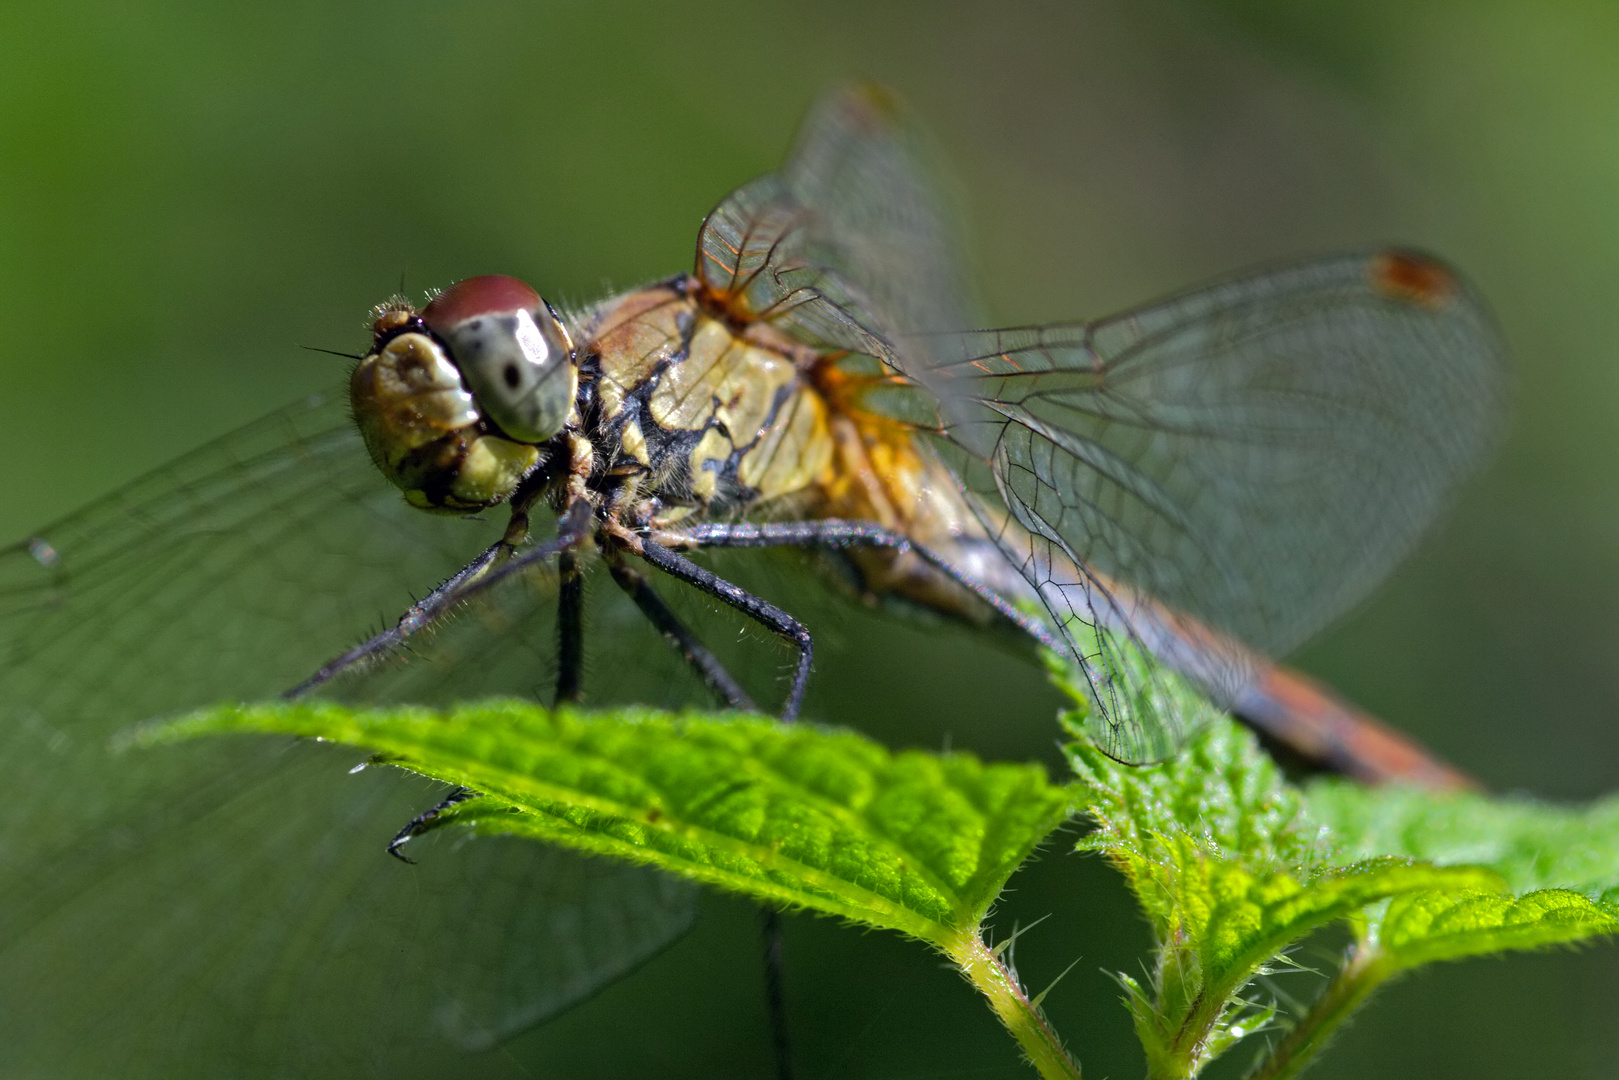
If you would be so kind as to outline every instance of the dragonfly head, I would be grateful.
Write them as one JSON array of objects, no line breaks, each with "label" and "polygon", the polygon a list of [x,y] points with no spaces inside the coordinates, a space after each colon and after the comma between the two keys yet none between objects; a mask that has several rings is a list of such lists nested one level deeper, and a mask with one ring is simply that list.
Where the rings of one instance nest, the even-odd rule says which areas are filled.
[{"label": "dragonfly head", "polygon": [[512,440],[537,444],[550,440],[562,430],[576,401],[577,367],[569,334],[555,313],[530,286],[515,278],[497,274],[466,279],[438,294],[421,313],[424,324],[447,346],[452,360],[487,418]]},{"label": "dragonfly head", "polygon": [[578,373],[568,332],[550,308],[528,285],[508,276],[471,277],[443,291],[421,313],[399,300],[378,307],[373,325],[374,346],[352,373],[350,391],[355,417],[374,462],[415,506],[462,513],[492,506],[507,499],[542,457],[537,444],[547,442],[562,430],[574,405]]}]

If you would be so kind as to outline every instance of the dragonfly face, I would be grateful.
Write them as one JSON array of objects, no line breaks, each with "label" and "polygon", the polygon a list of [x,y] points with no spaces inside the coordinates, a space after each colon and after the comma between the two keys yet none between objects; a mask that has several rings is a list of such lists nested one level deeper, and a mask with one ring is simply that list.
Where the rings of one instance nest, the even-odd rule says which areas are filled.
[{"label": "dragonfly face", "polygon": [[577,370],[566,329],[533,290],[515,278],[492,276],[470,279],[441,294],[419,314],[400,301],[379,306],[373,325],[374,345],[350,376],[350,402],[371,458],[412,504],[427,509],[470,512],[506,501],[541,458],[534,444],[547,442],[561,430],[574,406]]},{"label": "dragonfly face", "polygon": [[[1411,546],[1490,445],[1503,393],[1502,347],[1482,304],[1444,264],[1413,252],[1353,252],[1239,276],[1105,320],[976,330],[937,202],[890,100],[863,89],[832,96],[812,114],[784,168],[736,190],[703,223],[692,272],[561,314],[515,278],[471,278],[418,309],[384,304],[347,396],[310,399],[216,443],[0,552],[0,760],[10,769],[0,839],[8,991],[0,987],[0,1072],[59,1076],[64,1039],[85,1059],[82,1075],[111,1075],[161,1040],[175,1050],[154,1075],[253,1070],[291,1047],[392,1047],[412,1069],[430,1038],[483,1044],[554,1012],[656,951],[690,923],[691,891],[639,870],[483,842],[436,851],[406,888],[380,849],[429,796],[328,747],[235,742],[108,758],[108,740],[134,722],[211,702],[318,688],[350,699],[439,702],[498,692],[576,695],[583,644],[611,649],[621,627],[599,618],[581,631],[582,577],[596,557],[657,635],[674,641],[702,692],[745,708],[749,690],[665,604],[643,566],[743,611],[796,650],[790,714],[811,671],[812,627],[687,555],[722,547],[815,547],[867,596],[1026,631],[1083,667],[1093,688],[1096,738],[1116,757],[1146,761],[1172,753],[1189,732],[1163,681],[1182,678],[1254,715],[1302,701],[1267,662],[1358,601]],[[177,1000],[176,1016],[252,1016],[255,1039],[140,1028],[129,1001]],[[597,661],[619,691],[654,662],[644,650]],[[398,624],[344,652],[384,612],[403,612]],[[99,971],[93,994],[53,973]],[[423,663],[368,664],[421,649]],[[105,964],[136,933],[128,963]]]}]

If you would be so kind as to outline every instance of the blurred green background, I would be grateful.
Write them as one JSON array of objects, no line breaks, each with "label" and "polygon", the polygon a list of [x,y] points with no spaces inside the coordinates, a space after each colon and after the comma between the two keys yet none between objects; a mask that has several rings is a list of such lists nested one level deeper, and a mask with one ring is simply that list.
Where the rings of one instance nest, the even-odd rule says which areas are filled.
[{"label": "blurred green background", "polygon": [[[952,176],[985,309],[1000,324],[1100,315],[1253,262],[1389,239],[1431,248],[1463,267],[1492,302],[1515,356],[1519,404],[1505,449],[1412,563],[1296,661],[1498,788],[1580,800],[1619,786],[1619,211],[1619,13],[1606,4],[1552,0],[914,4],[431,3],[7,5],[0,12],[0,417],[0,535],[16,536],[202,441],[343,375],[342,361],[296,347],[363,348],[366,309],[403,284],[412,294],[478,272],[518,273],[554,299],[577,300],[687,268],[699,219],[727,189],[777,163],[812,96],[841,78],[873,76],[896,86],[925,121]],[[1600,949],[1435,970],[1382,995],[1312,1076],[1608,1076],[1619,1047],[1619,951]],[[467,1066],[467,1076],[764,1075],[768,1070],[753,908],[716,896],[693,935],[587,1005]],[[1023,1076],[1013,1048],[968,989],[918,947],[799,916],[788,921],[789,1006],[803,1076]],[[1053,760],[1052,699],[1033,670],[960,635],[868,621],[837,630],[819,665],[814,713],[903,743]],[[1110,872],[1057,846],[1015,883],[997,923],[1060,913],[1020,942],[1019,964],[1036,988],[1081,957],[1046,1005],[1092,1076],[1139,1074],[1139,1054],[1105,969],[1135,969],[1146,937]]]}]

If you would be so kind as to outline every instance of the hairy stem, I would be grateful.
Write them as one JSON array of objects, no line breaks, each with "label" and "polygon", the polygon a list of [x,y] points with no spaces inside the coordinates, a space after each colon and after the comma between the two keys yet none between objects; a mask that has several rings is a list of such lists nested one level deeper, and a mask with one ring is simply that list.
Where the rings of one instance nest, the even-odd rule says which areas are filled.
[{"label": "hairy stem", "polygon": [[1364,942],[1356,946],[1355,954],[1326,988],[1310,1009],[1276,1046],[1269,1055],[1245,1080],[1290,1080],[1300,1074],[1372,992],[1400,970],[1374,946]]},{"label": "hairy stem", "polygon": [[1028,997],[1014,976],[982,938],[976,928],[963,932],[946,946],[946,952],[972,984],[985,996],[996,1015],[1017,1040],[1024,1053],[1045,1080],[1080,1080],[1080,1068],[1064,1049],[1058,1036]]}]

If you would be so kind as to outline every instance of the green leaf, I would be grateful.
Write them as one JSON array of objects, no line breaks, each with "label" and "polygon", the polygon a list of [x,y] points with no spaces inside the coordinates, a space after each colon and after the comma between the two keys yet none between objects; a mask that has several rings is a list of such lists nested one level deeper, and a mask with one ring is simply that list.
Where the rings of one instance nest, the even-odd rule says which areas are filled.
[{"label": "green leaf", "polygon": [[1385,788],[1374,790],[1334,778],[1313,782],[1305,792],[1311,815],[1331,829],[1337,845],[1350,855],[1393,854],[1444,864],[1467,862],[1490,867],[1504,878],[1508,889],[1516,892],[1547,888],[1565,888],[1596,896],[1619,885],[1619,798],[1609,797],[1582,808],[1559,806],[1520,797],[1491,797],[1475,793],[1442,793],[1413,789]]},{"label": "green leaf", "polygon": [[1619,913],[1611,906],[1570,890],[1544,889],[1517,896],[1483,893],[1446,894],[1430,892],[1392,900],[1378,927],[1376,944],[1381,953],[1401,969],[1421,964],[1520,949],[1532,949],[1570,943],[1619,930]]},{"label": "green leaf", "polygon": [[1619,922],[1610,904],[1568,889],[1539,889],[1517,897],[1497,891],[1435,890],[1396,896],[1380,911],[1373,909],[1360,923],[1358,939],[1348,961],[1309,1009],[1271,1049],[1268,1059],[1250,1076],[1252,1080],[1287,1080],[1303,1070],[1355,1010],[1381,985],[1422,964],[1521,949],[1543,948],[1616,932]]},{"label": "green leaf", "polygon": [[1241,990],[1293,943],[1315,929],[1390,897],[1432,890],[1480,890],[1500,887],[1497,875],[1476,867],[1443,868],[1404,858],[1370,858],[1339,865],[1327,834],[1310,816],[1298,790],[1287,783],[1251,734],[1226,718],[1213,719],[1178,758],[1154,767],[1122,766],[1083,741],[1069,746],[1069,759],[1085,791],[1087,810],[1097,827],[1078,847],[1103,853],[1123,872],[1153,927],[1159,946],[1150,992],[1128,981],[1126,998],[1149,1059],[1149,1075],[1188,1076],[1269,1017],[1240,999]]},{"label": "green leaf", "polygon": [[1373,792],[1342,781],[1317,781],[1308,791],[1311,810],[1330,827],[1346,851],[1389,851],[1442,865],[1466,862],[1488,867],[1502,877],[1502,888],[1484,893],[1437,893],[1403,897],[1366,925],[1367,946],[1377,950],[1386,974],[1425,963],[1569,943],[1619,931],[1619,800],[1609,798],[1582,809],[1555,806],[1523,798],[1492,798],[1478,794],[1386,789]]},{"label": "green leaf", "polygon": [[321,738],[370,748],[394,765],[476,790],[482,797],[447,809],[442,818],[487,832],[522,835],[581,850],[641,862],[773,903],[799,906],[911,935],[947,950],[971,935],[1013,871],[1069,813],[1070,796],[1034,765],[986,765],[966,754],[893,753],[852,732],[731,715],[682,717],[638,709],[604,714],[544,709],[522,701],[491,701],[444,712],[407,707],[358,712],[328,703],[218,707],[148,731],[147,741],[232,732],[273,732]]},{"label": "green leaf", "polygon": [[[1173,757],[1188,739],[1219,714],[1193,682],[1157,660],[1127,636],[1105,630],[1072,615],[1064,620],[1059,634],[1069,641],[1073,654],[1085,658],[1083,672],[1065,655],[1047,652],[1046,662],[1053,679],[1073,700],[1077,707],[1066,720],[1083,737],[1112,757],[1136,763],[1160,761]],[[1039,621],[1046,614],[1031,607],[1025,612]],[[1106,697],[1106,708],[1099,708],[1098,689]]]},{"label": "green leaf", "polygon": [[[1299,792],[1285,782],[1278,769],[1246,730],[1222,717],[1213,717],[1179,756],[1154,766],[1124,765],[1105,756],[1093,745],[1082,740],[1067,746],[1068,761],[1084,789],[1087,810],[1099,829],[1080,843],[1085,848],[1152,860],[1168,855],[1166,837],[1191,836],[1203,850],[1258,870],[1268,866],[1295,866],[1311,862],[1322,849],[1322,830],[1307,814]],[[1071,714],[1063,719],[1071,734],[1083,734]]]},{"label": "green leaf", "polygon": [[1384,981],[1420,964],[1508,950],[1571,943],[1619,928],[1619,798],[1576,811],[1518,799],[1362,787],[1346,781],[1317,781],[1305,793],[1287,782],[1251,734],[1206,704],[1182,705],[1182,715],[1197,734],[1179,757],[1152,767],[1131,767],[1110,759],[1087,740],[1089,697],[1073,669],[1054,662],[1053,675],[1078,706],[1064,721],[1078,740],[1068,751],[1095,829],[1078,843],[1081,849],[1101,852],[1124,873],[1160,943],[1149,984],[1119,977],[1149,1064],[1149,1077],[1189,1077],[1242,1036],[1272,1019],[1271,1009],[1242,999],[1244,985],[1283,959],[1289,946],[1321,925],[1347,919],[1359,938],[1352,958],[1254,1076],[1292,1076],[1317,1052],[1338,1025]]}]

